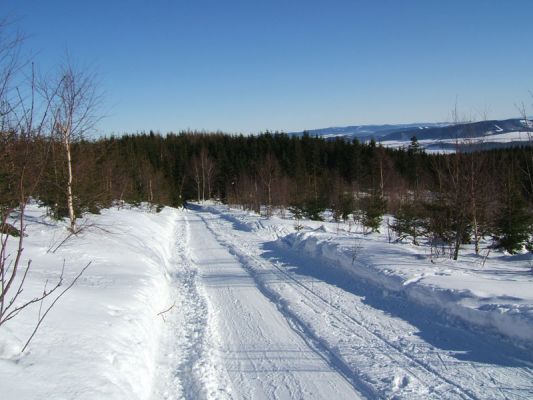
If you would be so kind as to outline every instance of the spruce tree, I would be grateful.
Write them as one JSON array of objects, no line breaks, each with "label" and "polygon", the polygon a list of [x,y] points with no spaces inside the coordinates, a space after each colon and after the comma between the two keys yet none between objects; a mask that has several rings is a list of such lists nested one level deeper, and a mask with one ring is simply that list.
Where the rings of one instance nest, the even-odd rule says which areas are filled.
[{"label": "spruce tree", "polygon": [[505,201],[496,220],[494,231],[494,236],[496,247],[503,249],[512,254],[514,254],[522,250],[526,245],[529,250],[531,247],[531,236],[533,229],[533,217],[530,210],[528,210],[521,194],[514,190],[507,193]]},{"label": "spruce tree", "polygon": [[380,193],[376,191],[372,191],[371,195],[360,200],[360,206],[362,213],[361,224],[366,228],[370,230],[370,232],[379,232],[383,216],[386,210],[386,200],[382,197]]},{"label": "spruce tree", "polygon": [[400,239],[407,237],[412,237],[412,243],[418,246],[417,238],[421,235],[424,224],[424,220],[418,207],[416,207],[415,203],[410,203],[404,202],[400,207],[394,216],[395,220],[391,227],[396,233]]}]

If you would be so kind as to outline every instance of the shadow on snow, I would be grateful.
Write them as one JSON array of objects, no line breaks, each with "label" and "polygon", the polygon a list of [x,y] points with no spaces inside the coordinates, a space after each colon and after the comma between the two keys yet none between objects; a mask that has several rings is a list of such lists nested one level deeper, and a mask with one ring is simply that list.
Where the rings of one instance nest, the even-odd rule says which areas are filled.
[{"label": "shadow on snow", "polygon": [[307,278],[316,279],[335,286],[360,298],[363,303],[380,310],[392,316],[403,320],[418,328],[417,335],[426,342],[436,348],[447,351],[449,355],[458,360],[513,367],[530,368],[533,364],[533,355],[531,351],[520,348],[505,340],[501,340],[484,332],[481,327],[479,333],[474,332],[458,320],[451,321],[445,315],[407,300],[400,294],[385,295],[382,290],[361,280],[359,281],[346,272],[309,257],[303,257],[290,250],[282,249],[274,242],[264,243],[262,257],[270,262],[282,264],[282,268],[288,272],[297,275],[298,280]]}]

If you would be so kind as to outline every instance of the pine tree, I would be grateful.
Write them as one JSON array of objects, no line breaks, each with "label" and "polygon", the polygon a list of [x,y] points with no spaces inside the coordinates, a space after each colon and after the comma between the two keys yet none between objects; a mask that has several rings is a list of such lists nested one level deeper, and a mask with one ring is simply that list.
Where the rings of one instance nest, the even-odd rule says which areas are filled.
[{"label": "pine tree", "polygon": [[531,248],[531,236],[533,229],[533,217],[531,213],[527,208],[525,203],[520,193],[513,190],[507,193],[505,201],[496,222],[494,238],[496,242],[496,247],[503,249],[512,254],[514,254],[522,250],[524,247]]},{"label": "pine tree", "polygon": [[376,191],[372,191],[370,196],[362,198],[359,203],[362,212],[361,221],[362,225],[366,228],[370,230],[370,232],[378,232],[382,222],[383,216],[386,210],[386,200],[382,197],[380,193]]},{"label": "pine tree", "polygon": [[415,205],[415,203],[409,203],[405,202],[400,207],[395,215],[395,220],[391,227],[396,233],[400,239],[407,237],[412,237],[412,243],[418,246],[417,238],[421,235],[425,221],[421,215],[420,208]]},{"label": "pine tree", "polygon": [[322,200],[320,199],[311,198],[306,201],[304,205],[304,213],[306,217],[314,221],[323,221],[323,217],[322,217],[321,213],[325,211],[325,206]]}]

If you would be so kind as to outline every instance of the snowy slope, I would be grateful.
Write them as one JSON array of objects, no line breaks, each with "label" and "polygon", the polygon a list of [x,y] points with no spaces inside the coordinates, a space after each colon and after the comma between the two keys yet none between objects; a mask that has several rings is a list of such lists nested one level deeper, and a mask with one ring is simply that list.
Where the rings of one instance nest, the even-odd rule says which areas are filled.
[{"label": "snowy slope", "polygon": [[0,395],[2,399],[328,399],[346,398],[427,399],[520,399],[533,397],[533,342],[531,335],[532,278],[526,257],[505,258],[500,254],[490,254],[483,270],[469,252],[457,263],[441,260],[432,265],[422,247],[387,243],[383,236],[354,234],[341,224],[304,221],[305,229],[297,234],[290,219],[275,217],[267,218],[214,204],[186,210],[165,209],[158,214],[142,209],[112,209],[86,219],[84,233],[68,240],[54,253],[49,252],[66,237],[66,225],[43,218],[41,209],[31,206],[25,256],[33,259],[35,265],[29,277],[26,296],[40,292],[46,279],[56,278],[65,258],[70,279],[89,261],[93,262],[82,278],[54,309],[26,354],[17,351],[36,317],[31,311],[0,331]]},{"label": "snowy slope", "polygon": [[[443,152],[450,151],[455,152],[457,148],[461,151],[488,149],[510,145],[533,145],[533,133],[530,131],[513,131],[502,133],[491,133],[486,135],[474,136],[463,138],[423,139],[418,141],[419,145],[427,151],[432,152]],[[411,142],[410,139],[400,140],[393,140],[385,138],[379,142],[384,146],[394,148],[407,148]]]},{"label": "snowy slope", "polygon": [[450,125],[450,123],[415,123],[411,124],[394,124],[372,125],[359,125],[340,127],[333,127],[308,130],[300,132],[293,132],[289,135],[302,136],[305,132],[311,136],[315,137],[315,136],[327,139],[338,138],[354,139],[356,138],[363,141],[370,140],[372,137],[376,139],[389,135],[407,132],[419,131],[427,129],[445,127]]},{"label": "snowy slope", "polygon": [[91,261],[91,265],[73,288],[62,297],[47,318],[27,351],[20,356],[19,351],[37,317],[37,308],[32,309],[4,327],[0,328],[0,383],[2,399],[118,399],[147,398],[152,391],[154,371],[163,324],[162,317],[155,315],[169,305],[167,275],[174,246],[175,211],[166,208],[160,215],[140,210],[105,210],[98,216],[91,216],[79,222],[88,226],[83,233],[66,241],[55,253],[51,253],[67,236],[66,225],[57,223],[42,217],[44,210],[33,206],[29,209],[27,235],[23,257],[34,261],[23,294],[26,299],[32,298],[43,290],[46,279],[53,283],[60,274],[63,259],[66,264],[66,282],[70,281],[84,265]]},{"label": "snowy slope", "polygon": [[[367,125],[325,128],[306,131],[309,135],[331,140],[338,138],[343,138],[347,140],[357,139],[363,142],[367,142],[373,139],[385,146],[395,148],[406,147],[410,144],[412,136],[416,136],[420,145],[428,152],[450,152],[456,150],[457,144],[461,145],[461,151],[487,149],[532,144],[533,124],[531,120],[517,119],[507,119],[505,120],[496,120],[454,124],[448,123],[425,123],[386,125]],[[295,132],[291,135],[302,136],[304,132]]]}]

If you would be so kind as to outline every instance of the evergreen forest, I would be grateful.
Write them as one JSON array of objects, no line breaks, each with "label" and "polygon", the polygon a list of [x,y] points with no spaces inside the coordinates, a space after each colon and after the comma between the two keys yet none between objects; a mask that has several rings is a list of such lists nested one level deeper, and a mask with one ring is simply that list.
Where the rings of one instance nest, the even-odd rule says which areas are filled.
[{"label": "evergreen forest", "polygon": [[[533,148],[528,146],[482,151],[469,151],[468,145],[459,145],[453,154],[428,154],[423,151],[414,136],[408,148],[392,149],[383,147],[373,141],[365,143],[340,139],[327,140],[305,134],[300,137],[268,132],[251,136],[193,132],[164,135],[149,133],[72,141],[70,155],[64,151],[65,143],[56,136],[27,135],[12,130],[0,133],[0,201],[4,210],[16,205],[22,196],[37,198],[54,218],[68,217],[67,188],[71,187],[76,215],[86,212],[94,213],[117,202],[135,204],[147,202],[159,209],[163,206],[182,206],[185,202],[211,199],[268,214],[277,209],[289,209],[294,215],[319,220],[327,208],[337,220],[355,220],[369,232],[380,230],[385,213],[395,217],[389,226],[397,238],[406,238],[416,244],[423,237],[435,245],[448,247],[451,257],[456,258],[462,244],[473,243],[478,253],[480,240],[491,238],[496,246],[513,253],[531,245],[533,192]],[[68,185],[70,164],[72,171],[72,184]]]}]

